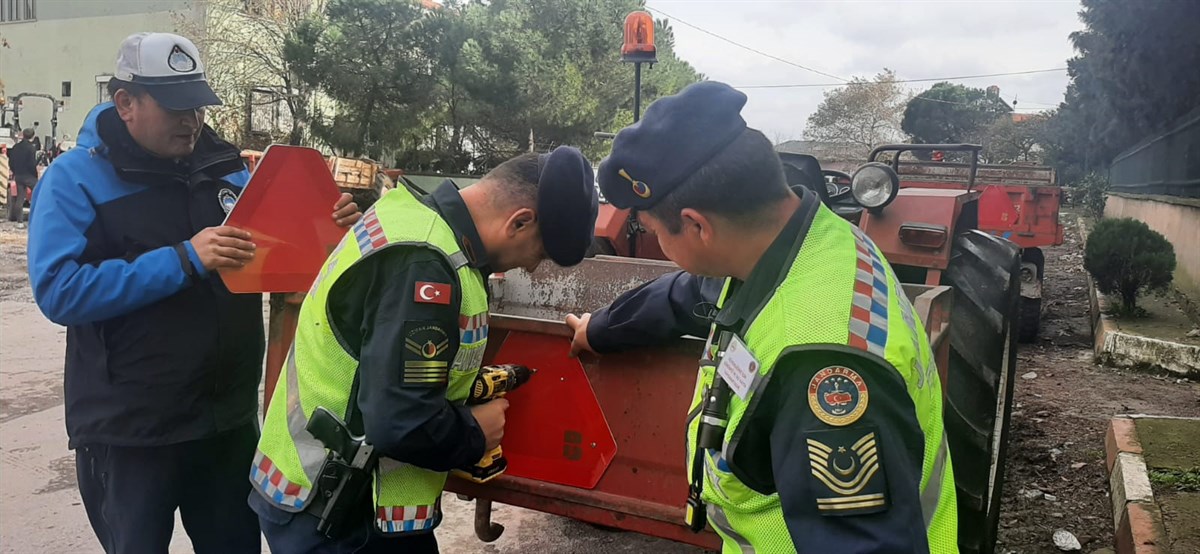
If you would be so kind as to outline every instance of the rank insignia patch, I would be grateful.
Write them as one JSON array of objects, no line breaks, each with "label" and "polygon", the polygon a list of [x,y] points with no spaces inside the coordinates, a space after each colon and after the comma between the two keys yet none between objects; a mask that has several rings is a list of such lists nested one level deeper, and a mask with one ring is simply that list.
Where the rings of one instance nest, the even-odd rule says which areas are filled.
[{"label": "rank insignia patch", "polygon": [[813,489],[818,512],[827,516],[837,516],[866,514],[884,511],[888,506],[886,477],[883,468],[875,427],[864,427],[810,432],[806,435]]},{"label": "rank insignia patch", "polygon": [[852,424],[864,414],[868,406],[869,396],[867,385],[856,371],[842,366],[831,366],[818,371],[810,381],[808,389],[808,399],[811,410],[824,423],[835,426],[844,426]]},{"label": "rank insignia patch", "polygon": [[450,342],[449,335],[439,322],[431,321],[411,321],[404,324],[404,346],[402,380],[403,386],[418,386],[437,387],[447,385],[451,358],[449,354]]}]

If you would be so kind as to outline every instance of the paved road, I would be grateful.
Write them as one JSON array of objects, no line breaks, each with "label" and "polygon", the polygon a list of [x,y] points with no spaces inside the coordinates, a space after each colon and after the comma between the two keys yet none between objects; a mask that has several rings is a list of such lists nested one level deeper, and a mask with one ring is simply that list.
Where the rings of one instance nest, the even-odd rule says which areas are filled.
[{"label": "paved road", "polygon": [[[91,532],[76,484],[73,452],[66,448],[62,384],[65,329],[47,321],[32,302],[24,274],[23,231],[10,224],[0,223],[0,282],[0,312],[0,526],[0,554],[63,553],[94,554],[103,551]],[[495,543],[483,544],[473,534],[473,505],[446,494],[443,504],[447,516],[437,532],[444,553],[463,553],[654,552],[658,554],[697,553],[701,550],[634,534],[604,531],[575,521],[509,506],[497,505],[492,519],[506,526],[505,534]],[[190,544],[178,520],[170,553],[191,553]]]}]

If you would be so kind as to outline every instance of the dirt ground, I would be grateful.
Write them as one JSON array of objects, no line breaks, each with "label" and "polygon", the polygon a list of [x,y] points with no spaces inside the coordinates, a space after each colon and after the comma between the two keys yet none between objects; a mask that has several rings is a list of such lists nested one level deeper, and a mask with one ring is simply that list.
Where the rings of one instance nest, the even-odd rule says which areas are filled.
[{"label": "dirt ground", "polygon": [[0,301],[32,302],[32,292],[28,283],[28,275],[26,259],[26,250],[27,230],[15,223],[6,221],[0,221]]},{"label": "dirt ground", "polygon": [[1059,551],[1052,542],[1053,531],[1062,528],[1076,535],[1085,553],[1113,546],[1112,510],[1105,467],[1104,438],[1107,422],[1113,415],[1139,413],[1200,417],[1200,384],[1161,375],[1112,369],[1094,364],[1092,357],[1086,276],[1082,266],[1082,247],[1073,217],[1064,219],[1070,223],[1063,246],[1046,249],[1045,307],[1039,341],[1020,346],[1014,404],[997,552],[1035,553]]}]

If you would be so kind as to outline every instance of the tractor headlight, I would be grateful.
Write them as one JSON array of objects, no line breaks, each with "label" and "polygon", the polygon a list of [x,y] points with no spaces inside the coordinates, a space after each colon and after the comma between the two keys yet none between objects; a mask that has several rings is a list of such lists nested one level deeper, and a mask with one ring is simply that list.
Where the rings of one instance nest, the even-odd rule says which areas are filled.
[{"label": "tractor headlight", "polygon": [[898,191],[899,185],[899,178],[895,171],[888,165],[877,162],[870,162],[859,167],[855,172],[851,181],[851,191],[856,201],[865,208],[876,210],[884,207],[893,201]]}]

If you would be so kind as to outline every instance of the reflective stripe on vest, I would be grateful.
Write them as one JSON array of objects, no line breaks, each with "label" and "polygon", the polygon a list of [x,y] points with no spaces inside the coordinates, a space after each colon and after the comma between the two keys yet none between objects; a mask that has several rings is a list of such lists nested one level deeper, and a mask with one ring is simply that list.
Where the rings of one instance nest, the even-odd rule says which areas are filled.
[{"label": "reflective stripe on vest", "polygon": [[[922,323],[916,318],[901,285],[872,241],[862,232],[821,206],[784,280],[759,307],[760,312],[752,314],[739,335],[760,364],[745,398],[731,395],[723,444],[719,450],[705,452],[699,459],[703,465],[703,496],[710,522],[724,540],[724,552],[795,552],[777,495],[764,496],[751,490],[732,473],[725,461],[732,453],[731,442],[754,396],[764,394],[772,369],[783,353],[796,347],[851,346],[895,369],[908,386],[925,439],[919,500],[932,552],[956,551],[957,530],[953,475],[942,418],[941,387]],[[717,356],[706,352],[700,368],[698,381],[687,424],[687,451],[689,472],[694,459],[696,432],[702,416],[698,409],[712,382]],[[860,481],[838,489],[846,495],[835,500],[837,504],[879,500],[855,495],[869,481],[865,475]],[[730,288],[728,280],[717,306],[725,305]],[[710,330],[710,345],[717,330]],[[811,463],[796,463],[807,469]],[[858,455],[871,457],[869,450]]]},{"label": "reflective stripe on vest", "polygon": [[926,531],[931,528],[943,490],[943,484],[945,477],[946,462],[949,454],[947,437],[943,432],[940,444],[928,482],[922,490],[920,495],[920,499]]},{"label": "reflective stripe on vest", "polygon": [[400,533],[433,530],[441,520],[440,497],[433,505],[407,506],[377,507],[376,512],[376,526],[382,533]]},{"label": "reflective stripe on vest", "polygon": [[744,554],[753,554],[757,551],[743,536],[737,533],[730,523],[723,508],[710,502],[707,506],[707,512],[709,520],[718,534],[728,541],[733,541],[739,551]]},{"label": "reflective stripe on vest", "polygon": [[[326,448],[307,431],[308,418],[301,407],[299,399],[299,388],[295,363],[295,345],[293,342],[286,359],[286,396],[288,432],[292,437],[304,471],[311,483],[323,464],[326,454]],[[270,459],[260,451],[256,451],[251,472],[251,480],[270,498],[279,504],[299,510],[303,509],[311,492],[311,488],[289,481]]]},{"label": "reflective stripe on vest", "polygon": [[[455,233],[438,214],[411,195],[398,192],[383,197],[354,224],[327,259],[302,304],[296,337],[285,363],[283,385],[276,388],[249,477],[257,489],[278,508],[295,513],[305,509],[326,454],[324,446],[306,431],[310,413],[319,405],[336,414],[345,414],[351,401],[350,390],[359,365],[334,334],[326,312],[329,292],[349,269],[367,257],[388,248],[406,246],[429,249],[442,255],[452,268],[461,300],[458,318],[458,352],[447,368],[446,400],[458,404],[465,400],[483,359],[488,335],[488,302],[484,276],[468,265],[468,259],[459,247]],[[381,457],[374,473],[373,496],[376,508],[375,527],[386,534],[432,530],[441,520],[439,499],[447,475]]]}]

